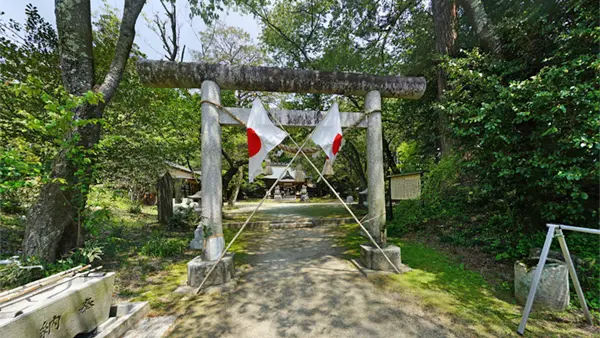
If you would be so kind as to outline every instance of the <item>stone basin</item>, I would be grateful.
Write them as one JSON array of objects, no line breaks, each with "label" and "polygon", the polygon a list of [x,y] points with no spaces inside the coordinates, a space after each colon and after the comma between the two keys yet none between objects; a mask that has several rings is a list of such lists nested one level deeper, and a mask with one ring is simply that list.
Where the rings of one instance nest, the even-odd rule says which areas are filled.
[{"label": "stone basin", "polygon": [[109,315],[115,276],[114,272],[106,273],[99,272],[81,276],[65,282],[59,281],[40,292],[36,291],[24,296],[14,303],[0,304],[0,337],[35,337],[44,338],[67,337],[71,338],[78,334],[92,331],[99,325],[108,319]]}]

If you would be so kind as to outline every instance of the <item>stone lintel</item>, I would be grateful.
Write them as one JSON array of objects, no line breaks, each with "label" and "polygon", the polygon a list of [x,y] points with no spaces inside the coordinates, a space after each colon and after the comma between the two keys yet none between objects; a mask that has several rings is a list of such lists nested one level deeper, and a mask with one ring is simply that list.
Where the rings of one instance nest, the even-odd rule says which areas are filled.
[{"label": "stone lintel", "polygon": [[[270,109],[270,112],[274,115],[276,119],[280,121],[283,126],[302,127],[314,127],[318,125],[327,112],[314,111],[310,110],[294,110]],[[355,128],[367,128],[367,119],[363,117],[363,113],[353,112],[340,112],[341,125],[343,129],[356,123],[357,121],[362,120]],[[226,108],[233,113],[237,117],[246,123],[247,123],[251,110],[248,108],[230,108]],[[239,123],[227,113],[219,110],[219,123],[222,125],[239,125]]]},{"label": "stone lintel", "polygon": [[412,99],[418,99],[424,94],[426,87],[426,80],[422,77],[388,76],[378,76],[365,74],[270,67],[240,66],[199,62],[176,62],[152,60],[138,60],[137,69],[142,83],[147,86],[170,88],[199,88],[203,81],[208,80],[216,82],[222,89],[233,90],[327,94],[354,95],[364,95],[370,91],[377,90],[385,97]]}]

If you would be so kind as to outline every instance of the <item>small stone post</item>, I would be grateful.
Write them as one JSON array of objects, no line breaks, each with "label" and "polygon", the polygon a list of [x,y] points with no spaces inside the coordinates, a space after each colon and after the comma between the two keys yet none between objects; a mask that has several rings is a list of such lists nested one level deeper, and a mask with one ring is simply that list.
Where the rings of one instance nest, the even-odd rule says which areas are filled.
[{"label": "small stone post", "polygon": [[367,227],[372,237],[380,244],[385,245],[386,237],[381,229],[385,222],[385,192],[384,179],[383,156],[382,131],[381,108],[381,97],[379,91],[371,91],[365,95],[365,113],[368,114],[367,145],[367,152],[368,210],[368,219],[371,219]]},{"label": "small stone post", "polygon": [[[190,245],[192,249],[206,249],[204,259],[211,261],[217,260],[225,245],[222,224],[222,185],[221,158],[222,154],[221,131],[217,108],[209,103],[203,103],[201,107],[202,118],[201,123],[201,144],[202,156],[201,177],[202,181],[201,202],[201,221],[194,233],[194,239]],[[201,99],[220,104],[220,87],[213,81],[203,81],[201,89]],[[202,233],[202,226],[207,226],[212,230],[208,237]],[[206,248],[202,247],[203,237],[207,237]]]}]

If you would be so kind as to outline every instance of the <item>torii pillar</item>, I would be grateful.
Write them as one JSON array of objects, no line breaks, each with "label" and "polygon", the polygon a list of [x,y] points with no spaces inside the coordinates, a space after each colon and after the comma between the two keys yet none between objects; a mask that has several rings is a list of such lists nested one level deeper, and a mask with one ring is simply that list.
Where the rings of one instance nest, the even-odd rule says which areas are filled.
[{"label": "torii pillar", "polygon": [[[423,95],[427,83],[423,77],[379,76],[351,73],[317,71],[268,67],[235,66],[200,62],[179,62],[139,60],[137,66],[141,81],[145,86],[173,88],[202,88],[202,99],[220,104],[220,89],[234,90],[303,93],[334,94],[364,96],[366,118],[357,127],[367,128],[367,161],[369,222],[367,226],[370,234],[383,249],[395,265],[400,264],[400,251],[398,247],[386,245],[385,218],[385,201],[381,109],[381,97],[417,99]],[[188,285],[197,286],[202,280],[207,270],[214,266],[224,247],[222,220],[221,125],[234,125],[239,123],[209,103],[202,103],[202,218],[190,245],[192,249],[203,249],[203,255],[197,257],[188,264]],[[323,112],[272,110],[283,126],[315,127],[323,117]],[[378,270],[393,270],[380,252],[369,244],[361,245],[361,259],[366,268]],[[217,267],[205,285],[225,284],[233,275],[233,256],[226,256]],[[342,127],[350,126],[361,119],[361,113],[341,113]],[[240,120],[247,121],[251,109],[229,108]],[[204,233],[202,229],[210,229],[210,233]]]}]

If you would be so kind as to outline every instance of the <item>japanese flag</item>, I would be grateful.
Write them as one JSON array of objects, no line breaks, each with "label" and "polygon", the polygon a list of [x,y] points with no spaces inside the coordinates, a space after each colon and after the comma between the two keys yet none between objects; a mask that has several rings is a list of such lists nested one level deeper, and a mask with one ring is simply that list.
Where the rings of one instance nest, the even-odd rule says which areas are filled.
[{"label": "japanese flag", "polygon": [[315,144],[319,145],[324,151],[332,165],[342,145],[342,134],[339,109],[337,103],[334,103],[327,114],[315,129],[313,135],[311,137]]},{"label": "japanese flag", "polygon": [[262,163],[266,158],[268,153],[285,139],[287,133],[275,126],[268,117],[267,113],[258,97],[253,103],[247,126],[248,151],[249,155],[249,181],[253,182],[255,177],[259,175],[263,172]]}]

